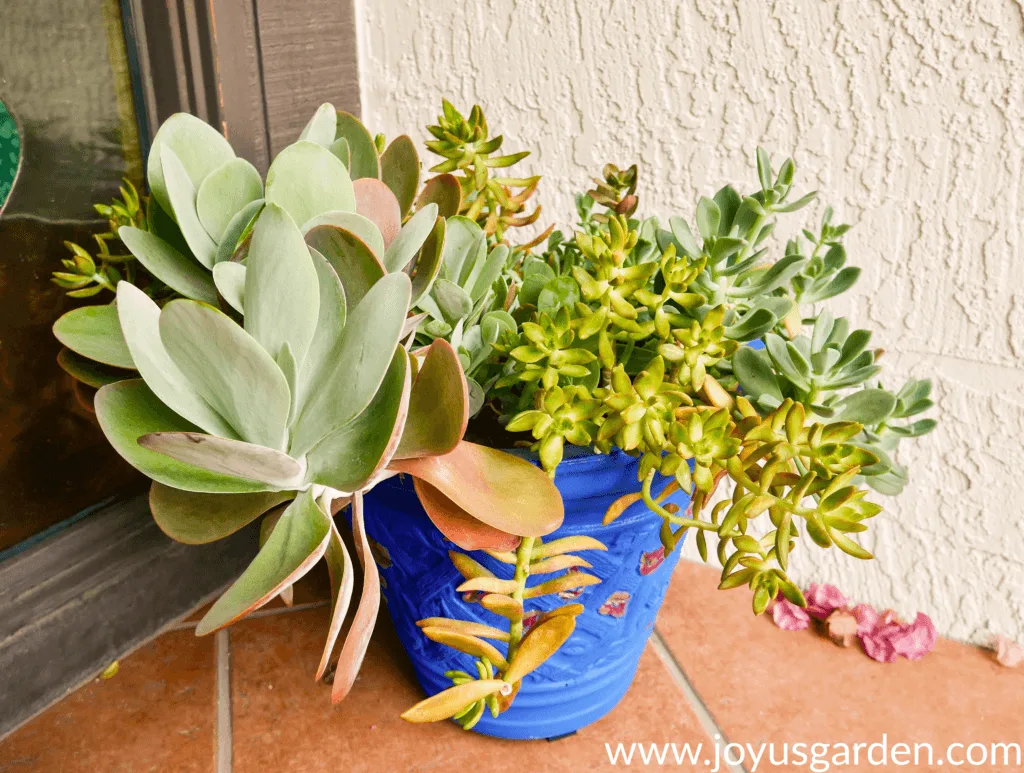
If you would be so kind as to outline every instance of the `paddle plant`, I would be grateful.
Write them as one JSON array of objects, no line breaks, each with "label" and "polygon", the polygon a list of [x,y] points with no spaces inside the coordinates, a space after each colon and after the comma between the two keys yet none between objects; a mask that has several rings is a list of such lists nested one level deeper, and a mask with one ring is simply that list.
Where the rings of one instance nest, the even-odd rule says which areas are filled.
[{"label": "paddle plant", "polygon": [[[414,331],[423,317],[412,312],[439,270],[446,224],[429,201],[409,214],[419,175],[418,160],[401,137],[380,155],[349,117],[324,105],[296,143],[284,149],[271,164],[265,184],[249,163],[234,157],[222,136],[190,116],[174,115],[158,132],[149,164],[149,217],[122,224],[116,235],[148,274],[147,281],[117,283],[114,303],[71,311],[56,324],[54,332],[86,362],[97,361],[122,369],[104,373],[94,400],[97,419],[108,440],[127,461],[153,480],[149,501],[156,522],[171,538],[193,545],[224,538],[262,516],[259,553],[238,580],[220,597],[198,625],[197,634],[211,633],[233,623],[288,589],[322,559],[331,575],[332,616],[316,678],[333,671],[332,699],[341,700],[353,684],[379,608],[380,583],[364,528],[363,495],[379,482],[395,474],[409,474],[428,516],[447,539],[465,549],[515,550],[522,538],[537,539],[558,527],[563,513],[560,495],[543,472],[524,459],[462,440],[469,417],[469,391],[457,351],[444,338],[416,348]],[[362,569],[362,592],[344,645],[337,644],[353,593],[355,569],[333,517],[347,505]],[[374,176],[352,179],[349,168]],[[169,292],[150,292],[159,283]]]},{"label": "paddle plant", "polygon": [[[775,174],[766,151],[757,149],[759,188],[744,196],[729,186],[697,202],[694,230],[685,218],[671,217],[665,229],[656,218],[637,220],[636,171],[607,166],[593,191],[576,199],[580,225],[570,239],[553,232],[543,255],[532,258],[535,271],[558,283],[559,290],[532,306],[520,292],[519,331],[505,333],[495,346],[504,358],[491,403],[510,433],[532,433],[529,443],[550,475],[556,476],[566,442],[606,453],[616,448],[639,458],[639,490],[616,501],[605,515],[607,524],[638,500],[663,517],[662,543],[669,552],[691,530],[706,561],[709,535],[716,536],[723,588],[749,586],[758,615],[780,594],[803,607],[803,595],[787,576],[790,552],[803,532],[822,548],[834,547],[861,559],[872,555],[850,537],[863,531],[882,506],[867,500],[868,486],[888,495],[900,492],[907,474],[891,457],[900,439],[924,434],[936,426],[933,419],[914,419],[931,406],[929,381],[912,380],[894,394],[877,384],[881,351],[869,349],[870,331],[853,329],[848,320],[805,305],[829,299],[853,286],[860,270],[847,266],[842,239],[849,226],[835,223],[827,209],[817,233],[808,230],[785,244],[781,256],[773,257],[771,237],[778,216],[804,208],[816,195],[791,196],[796,165],[788,158]],[[685,514],[662,502],[676,489],[693,493],[692,505]],[[734,483],[731,496],[712,504],[712,496],[724,476]],[[651,490],[657,473],[672,478],[660,491]]]}]

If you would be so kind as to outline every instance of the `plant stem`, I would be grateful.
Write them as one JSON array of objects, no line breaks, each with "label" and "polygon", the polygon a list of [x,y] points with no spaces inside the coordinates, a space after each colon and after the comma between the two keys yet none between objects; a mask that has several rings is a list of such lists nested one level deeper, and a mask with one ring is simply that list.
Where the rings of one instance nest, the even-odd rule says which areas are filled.
[{"label": "plant stem", "polygon": [[[533,549],[535,541],[535,537],[523,537],[516,553],[516,566],[513,580],[518,584],[511,597],[522,605],[527,579],[530,573],[530,563],[533,556]],[[511,662],[523,637],[523,622],[522,618],[510,622],[510,634],[507,660]]]}]

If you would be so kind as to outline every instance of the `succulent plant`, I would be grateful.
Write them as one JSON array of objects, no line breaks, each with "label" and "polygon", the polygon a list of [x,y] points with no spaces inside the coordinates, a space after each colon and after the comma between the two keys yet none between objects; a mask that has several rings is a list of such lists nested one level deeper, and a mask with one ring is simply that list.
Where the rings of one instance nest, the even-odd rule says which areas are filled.
[{"label": "succulent plant", "polygon": [[[630,217],[637,207],[635,167],[624,173],[609,164],[597,188],[576,199],[581,223],[572,240],[553,232],[544,254],[523,262],[522,302],[532,275],[567,285],[548,297],[549,309],[520,307],[520,331],[496,345],[503,359],[494,394],[509,432],[530,432],[544,468],[554,477],[566,442],[605,452],[617,448],[640,458],[638,492],[624,496],[607,510],[606,523],[617,517],[638,500],[663,517],[662,542],[668,552],[692,528],[700,554],[707,558],[707,531],[717,534],[723,589],[746,584],[753,592],[753,610],[760,614],[779,593],[802,605],[802,596],[786,575],[790,550],[802,527],[814,543],[866,559],[872,556],[848,536],[866,529],[864,522],[882,509],[866,500],[865,482],[884,494],[898,493],[906,481],[906,470],[891,459],[899,439],[928,433],[936,422],[913,418],[931,407],[928,381],[911,381],[896,395],[870,383],[879,375],[878,352],[867,349],[871,334],[824,310],[805,319],[800,303],[823,301],[851,287],[859,271],[846,265],[841,239],[849,226],[832,224],[832,211],[825,212],[818,235],[805,231],[809,254],[793,239],[774,263],[768,258],[775,215],[797,211],[813,201],[815,194],[790,199],[796,166],[788,158],[775,175],[767,153],[757,149],[760,189],[745,198],[728,186],[696,203],[696,235],[683,218],[672,217],[667,231],[653,218],[642,221]],[[678,488],[693,494],[692,508],[685,515],[661,503]],[[734,483],[733,497],[710,507],[711,496],[725,476]],[[760,540],[748,534],[748,525],[766,514],[773,528]],[[660,493],[651,490],[656,472],[673,479]]]},{"label": "succulent plant", "polygon": [[[140,224],[120,228],[119,238],[156,277],[189,276],[192,285],[178,285],[178,297],[155,299],[128,281],[118,283],[114,304],[84,308],[59,320],[56,330],[91,356],[139,375],[101,385],[94,403],[103,434],[126,460],[153,480],[150,502],[155,521],[170,537],[193,545],[223,538],[262,516],[261,547],[253,562],[198,623],[200,635],[225,627],[287,590],[319,560],[326,560],[332,580],[332,619],[317,678],[328,672],[351,600],[354,568],[332,516],[351,504],[353,532],[363,561],[363,591],[334,671],[332,697],[340,701],[352,686],[379,606],[379,582],[364,530],[363,495],[382,479],[409,473],[429,518],[448,539],[466,549],[515,550],[523,537],[541,537],[561,523],[562,500],[546,475],[524,459],[462,440],[469,417],[469,392],[458,354],[445,339],[410,351],[419,318],[408,313],[439,267],[445,227],[433,204],[423,206],[402,225],[396,195],[375,177],[351,181],[344,164],[329,150],[305,139],[285,148],[271,164],[265,188],[246,163],[226,156],[226,145],[189,117],[175,116],[160,130],[149,169],[155,207],[170,206],[189,251],[184,252]],[[204,267],[196,255],[214,256],[221,248],[227,257]],[[312,136],[327,111],[322,108],[306,133]],[[368,218],[354,211],[363,199],[366,192]],[[217,242],[218,224],[231,233]],[[356,148],[358,140],[350,133],[344,143]]]}]

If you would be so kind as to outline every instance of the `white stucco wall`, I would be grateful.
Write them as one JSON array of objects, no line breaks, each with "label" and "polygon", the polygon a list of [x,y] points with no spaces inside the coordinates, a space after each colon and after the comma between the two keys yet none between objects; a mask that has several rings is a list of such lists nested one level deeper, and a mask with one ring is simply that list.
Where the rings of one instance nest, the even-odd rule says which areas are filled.
[{"label": "white stucco wall", "polygon": [[540,198],[549,221],[571,224],[572,198],[607,160],[642,166],[642,213],[691,215],[696,198],[730,182],[753,183],[752,157],[755,144],[796,157],[803,186],[816,187],[854,229],[848,239],[849,258],[865,270],[843,307],[857,323],[876,329],[875,344],[886,347],[890,386],[911,374],[935,379],[941,427],[902,457],[912,468],[911,486],[877,518],[865,543],[879,558],[867,563],[809,545],[795,561],[799,581],[832,581],[857,600],[931,614],[946,635],[981,642],[997,631],[1024,640],[1024,268],[1020,225],[1024,217],[1024,8],[1019,0],[731,0],[432,0],[364,0],[359,11],[364,118],[375,130],[421,136],[445,95],[462,109],[481,101],[493,128],[505,134],[508,148],[535,151],[522,167],[545,175]]}]

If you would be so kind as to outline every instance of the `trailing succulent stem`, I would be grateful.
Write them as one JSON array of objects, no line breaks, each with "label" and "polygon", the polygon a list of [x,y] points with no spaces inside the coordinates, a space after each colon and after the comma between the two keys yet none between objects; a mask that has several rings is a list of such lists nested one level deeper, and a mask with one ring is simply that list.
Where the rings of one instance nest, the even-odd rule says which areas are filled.
[{"label": "trailing succulent stem", "polygon": [[[401,716],[410,722],[430,722],[453,718],[468,730],[475,726],[486,709],[496,718],[513,704],[523,678],[538,668],[560,648],[573,632],[576,618],[584,609],[581,604],[567,604],[542,612],[526,612],[528,600],[598,584],[598,578],[579,570],[591,568],[591,564],[572,552],[584,550],[607,550],[603,544],[588,536],[557,538],[546,543],[540,538],[524,537],[514,551],[486,551],[493,559],[512,567],[512,579],[502,579],[468,555],[452,551],[449,556],[465,580],[455,590],[460,593],[482,594],[478,603],[499,621],[506,620],[507,630],[482,623],[445,618],[428,618],[417,622],[427,638],[473,657],[475,674],[460,669],[445,672],[454,686],[416,704]],[[555,578],[527,587],[527,581],[531,574],[557,574]],[[504,654],[491,641],[505,644]]]}]

